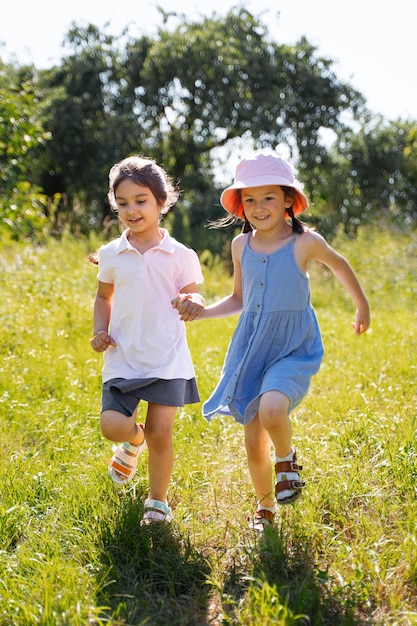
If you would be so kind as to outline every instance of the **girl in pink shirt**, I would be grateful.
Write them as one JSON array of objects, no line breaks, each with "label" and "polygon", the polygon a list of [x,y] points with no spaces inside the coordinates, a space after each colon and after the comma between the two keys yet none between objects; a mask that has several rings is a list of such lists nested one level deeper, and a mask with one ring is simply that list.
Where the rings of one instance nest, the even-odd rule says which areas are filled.
[{"label": "girl in pink shirt", "polygon": [[[171,521],[172,513],[166,499],[173,466],[173,428],[177,407],[185,404],[199,402],[194,370],[186,340],[185,325],[170,303],[180,294],[186,294],[187,304],[197,315],[205,305],[196,285],[203,280],[199,261],[195,252],[172,238],[166,230],[160,227],[160,220],[177,201],[179,193],[163,169],[150,159],[135,155],[115,164],[110,171],[108,196],[110,205],[126,228],[120,237],[101,247],[98,254],[98,286],[94,308],[94,334],[90,342],[95,352],[104,352],[101,422],[102,434],[109,440],[122,443],[116,447],[108,468],[109,477],[118,485],[125,485],[135,476],[138,456],[147,446],[150,491],[144,507],[144,522]],[[137,408],[141,399],[148,402],[146,425],[137,423]]]}]

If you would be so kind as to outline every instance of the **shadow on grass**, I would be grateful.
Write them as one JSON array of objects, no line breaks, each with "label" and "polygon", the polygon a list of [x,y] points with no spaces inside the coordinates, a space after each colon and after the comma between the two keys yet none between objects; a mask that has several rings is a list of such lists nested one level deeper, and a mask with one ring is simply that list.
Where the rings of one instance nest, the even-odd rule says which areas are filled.
[{"label": "shadow on grass", "polygon": [[[225,594],[234,599],[231,605],[233,614],[229,616],[234,623],[247,624],[257,616],[264,624],[271,623],[287,626],[294,624],[301,626],[352,626],[360,624],[364,626],[368,623],[361,613],[360,600],[353,589],[340,588],[340,584],[331,577],[327,571],[320,569],[320,564],[315,563],[315,550],[308,538],[294,537],[291,532],[285,531],[282,523],[272,528],[267,528],[262,535],[258,535],[248,550],[245,573],[232,564],[229,569],[229,576],[225,577]],[[237,615],[235,609],[240,605],[246,608]]]},{"label": "shadow on grass", "polygon": [[144,506],[130,497],[126,496],[121,498],[117,516],[110,527],[103,528],[102,540],[103,544],[103,567],[106,571],[105,580],[101,581],[97,599],[103,607],[104,621],[109,621],[113,626],[146,624],[151,625],[190,626],[203,624],[206,610],[209,588],[206,583],[209,567],[206,558],[192,547],[188,537],[181,536],[178,528],[175,523],[165,524],[140,525]]}]

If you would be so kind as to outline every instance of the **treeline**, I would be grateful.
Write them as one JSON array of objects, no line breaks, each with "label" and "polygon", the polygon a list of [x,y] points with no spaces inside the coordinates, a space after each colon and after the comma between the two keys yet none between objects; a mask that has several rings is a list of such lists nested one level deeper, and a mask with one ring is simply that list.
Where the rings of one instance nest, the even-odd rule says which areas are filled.
[{"label": "treeline", "polygon": [[285,146],[312,203],[306,219],[327,235],[341,226],[349,233],[378,214],[401,223],[412,223],[417,215],[417,121],[403,120],[389,121],[368,111],[363,95],[335,75],[332,59],[322,57],[305,37],[294,46],[274,41],[261,19],[239,7],[222,16],[215,14],[190,23],[161,12],[161,25],[154,36],[110,35],[94,26],[80,27],[74,23],[65,37],[67,52],[58,65],[47,70],[0,61],[0,231],[16,238],[30,237],[40,241],[65,229],[86,234],[94,229],[114,232],[117,222],[111,214],[106,199],[108,170],[114,162],[132,153],[150,155],[163,165],[184,192],[171,215],[167,217],[172,234],[202,251],[221,256],[231,236],[205,227],[224,213],[219,204],[220,188],[230,183],[231,169],[224,174],[230,156],[253,148]]}]

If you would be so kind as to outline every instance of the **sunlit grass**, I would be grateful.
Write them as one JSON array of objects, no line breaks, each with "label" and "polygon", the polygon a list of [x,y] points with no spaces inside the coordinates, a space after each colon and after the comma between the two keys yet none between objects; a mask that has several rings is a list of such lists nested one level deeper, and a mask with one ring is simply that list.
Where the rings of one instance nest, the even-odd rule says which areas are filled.
[{"label": "sunlit grass", "polygon": [[[186,406],[178,415],[175,436],[176,461],[169,495],[176,519],[172,527],[159,531],[138,526],[148,485],[145,454],[139,463],[138,482],[120,495],[105,475],[110,446],[100,435],[98,419],[102,359],[89,348],[97,271],[85,258],[97,243],[65,239],[42,248],[16,244],[0,250],[1,319],[0,360],[0,625],[115,624],[224,624],[405,625],[417,623],[417,448],[415,303],[417,295],[417,237],[366,229],[353,241],[340,236],[335,246],[351,260],[369,296],[372,308],[372,330],[358,339],[352,332],[353,304],[332,276],[320,267],[311,266],[312,296],[322,329],[326,352],[324,362],[306,399],[293,414],[294,435],[308,485],[299,504],[281,511],[276,528],[261,539],[253,536],[245,521],[255,504],[245,458],[242,429],[229,419],[216,419],[209,425],[201,418],[201,405]],[[187,330],[202,399],[208,398],[217,381],[236,318],[191,323]],[[231,277],[219,268],[205,271],[204,292],[208,300],[225,295],[231,288]]]}]

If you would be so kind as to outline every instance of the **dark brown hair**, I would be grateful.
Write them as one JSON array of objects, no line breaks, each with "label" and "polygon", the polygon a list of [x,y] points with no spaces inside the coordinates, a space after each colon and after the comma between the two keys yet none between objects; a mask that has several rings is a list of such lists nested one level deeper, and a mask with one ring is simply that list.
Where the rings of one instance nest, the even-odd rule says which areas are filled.
[{"label": "dark brown hair", "polygon": [[[118,210],[115,195],[117,188],[123,180],[129,179],[141,186],[148,188],[156,199],[160,212],[160,218],[164,217],[173,206],[180,196],[180,192],[175,186],[167,174],[154,160],[139,155],[128,157],[117,163],[110,169],[109,176],[109,185],[108,198],[110,206],[113,212],[117,214]],[[92,253],[88,255],[89,261],[95,265],[98,265],[98,253]]]},{"label": "dark brown hair", "polygon": [[180,192],[175,186],[165,171],[153,160],[149,158],[138,156],[131,156],[115,164],[111,169],[109,175],[109,184],[108,199],[112,210],[117,214],[117,203],[115,197],[117,188],[123,180],[130,179],[139,185],[146,187],[152,192],[160,208],[160,217],[165,216],[179,198]]}]

